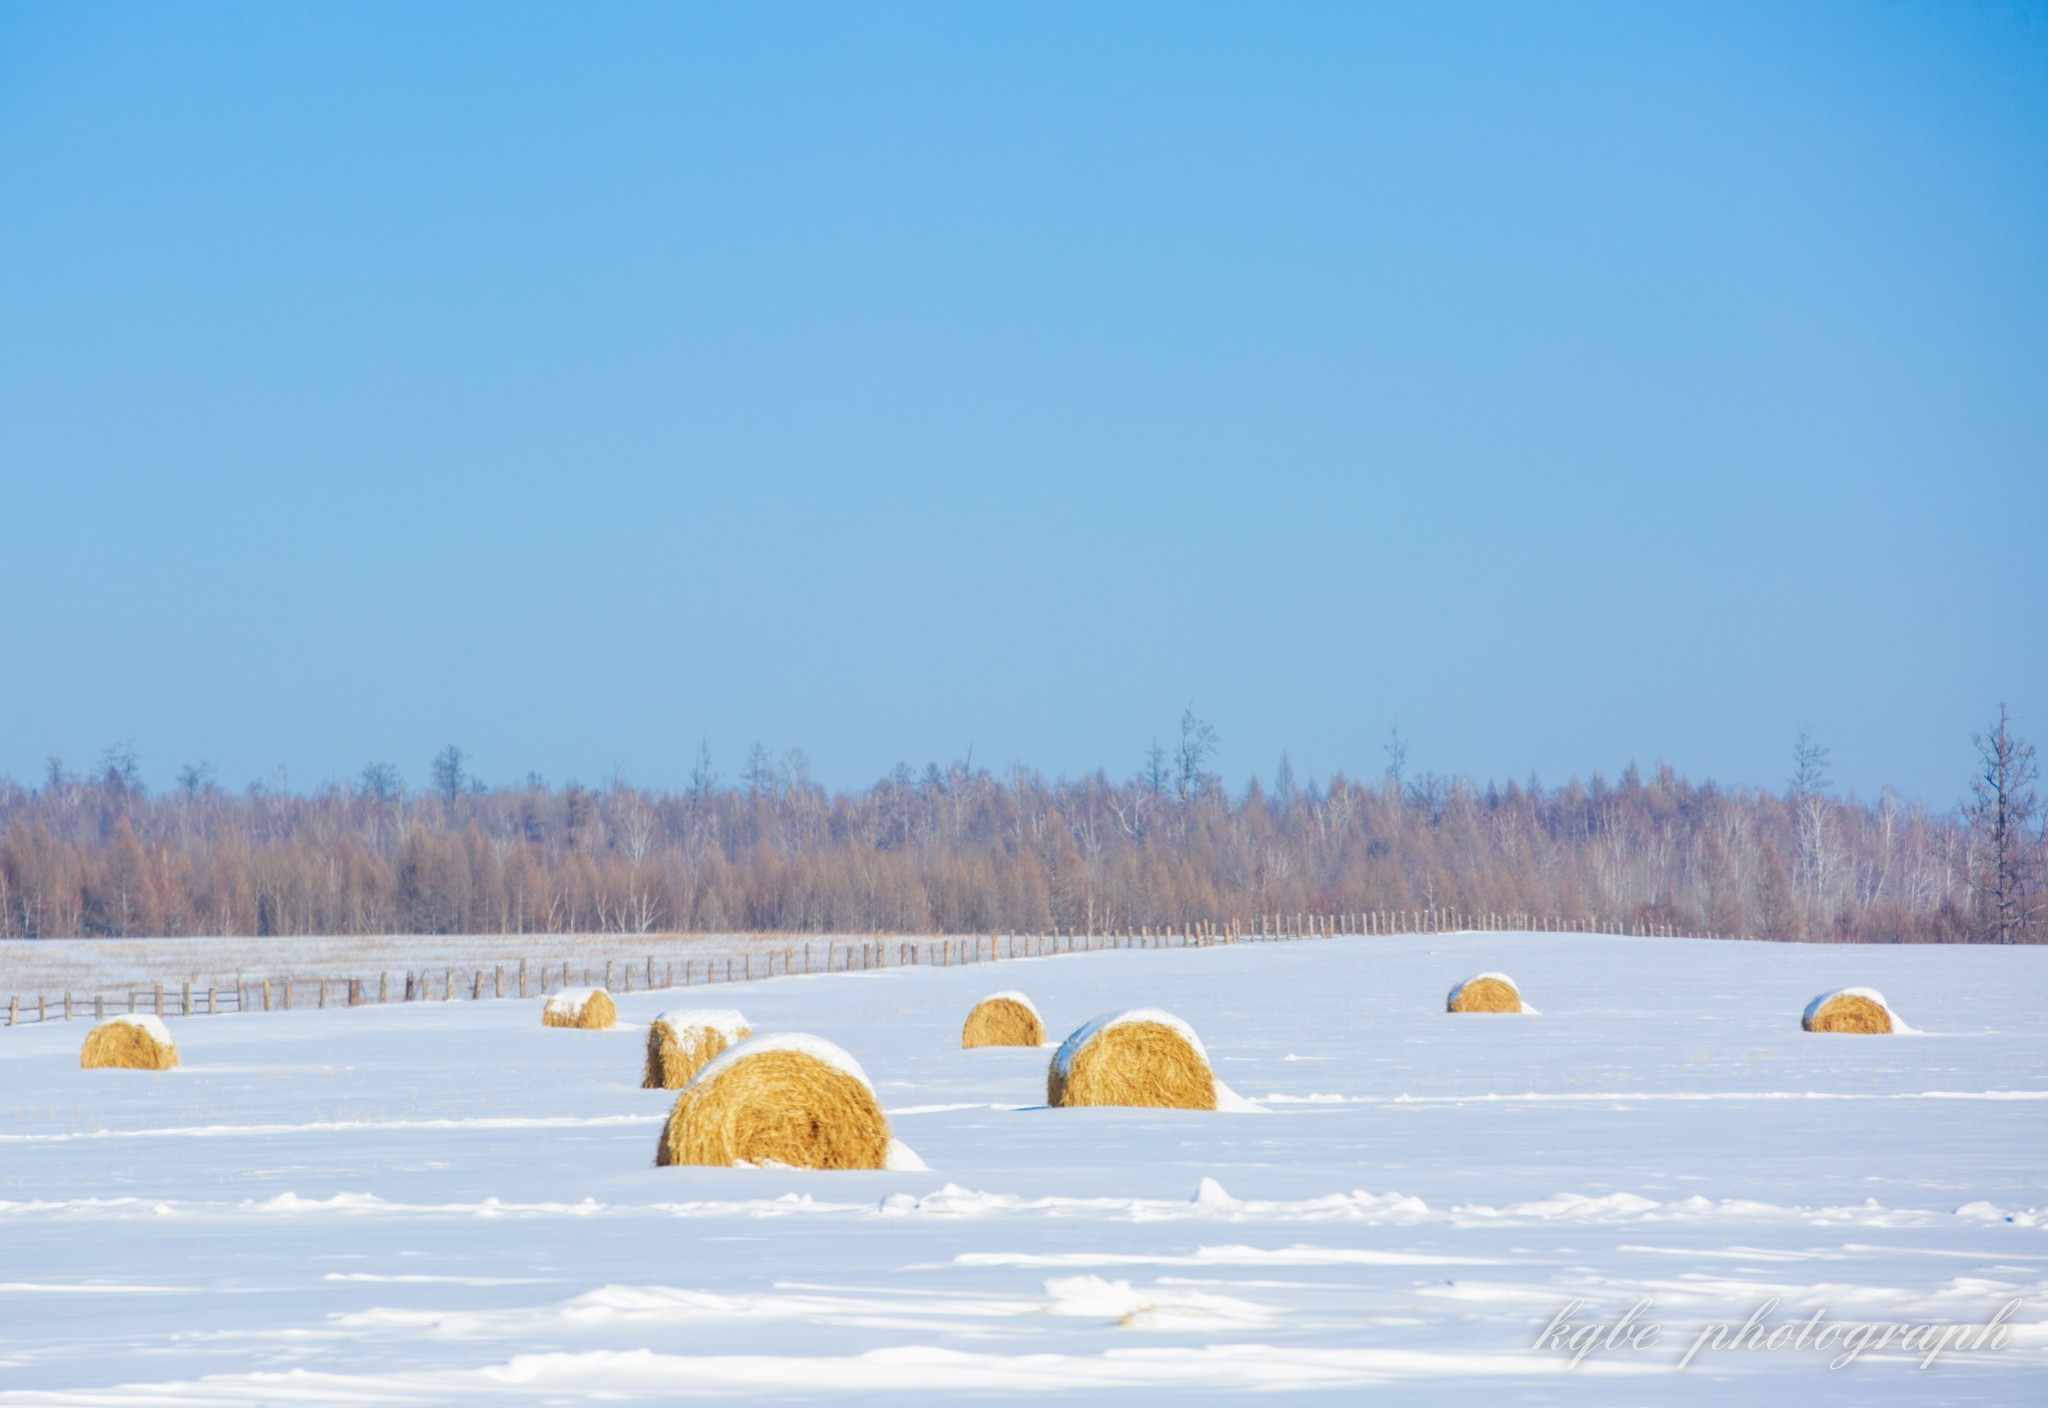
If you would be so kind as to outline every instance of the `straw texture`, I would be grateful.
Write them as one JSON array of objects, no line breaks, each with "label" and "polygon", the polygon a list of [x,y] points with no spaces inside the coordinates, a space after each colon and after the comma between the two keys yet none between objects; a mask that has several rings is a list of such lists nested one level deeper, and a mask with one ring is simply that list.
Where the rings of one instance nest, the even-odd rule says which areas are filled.
[{"label": "straw texture", "polygon": [[751,1028],[743,1024],[736,1028],[732,1044],[728,1042],[726,1030],[720,1025],[690,1020],[690,1013],[660,1016],[649,1025],[643,1088],[681,1090],[706,1065],[736,1042],[753,1036]]},{"label": "straw texture", "polygon": [[616,1008],[611,996],[604,988],[559,993],[548,1000],[543,1009],[543,1026],[592,1030],[609,1030],[616,1026]]},{"label": "straw texture", "polygon": [[748,1052],[743,1045],[714,1067],[701,1071],[679,1095],[661,1136],[656,1165],[758,1166],[771,1163],[811,1169],[881,1169],[887,1166],[891,1138],[886,1117],[868,1084],[819,1057],[798,1050],[772,1049]]},{"label": "straw texture", "polygon": [[96,1027],[89,1032],[81,1052],[81,1066],[88,1069],[111,1068],[146,1070],[168,1070],[179,1066],[179,1057],[175,1044],[166,1034],[162,1041],[143,1023],[117,1019]]},{"label": "straw texture", "polygon": [[963,1028],[962,1047],[1007,1046],[1037,1047],[1045,1042],[1045,1029],[1039,1014],[1028,1004],[1006,994],[998,994],[983,999],[970,1013]]},{"label": "straw texture", "polygon": [[1215,1079],[1202,1052],[1177,1030],[1163,1022],[1136,1020],[1104,1026],[1083,1040],[1076,1050],[1064,1045],[1048,1067],[1047,1102],[1053,1107],[1112,1106],[1214,1110],[1217,1103]]},{"label": "straw texture", "polygon": [[1838,993],[1808,1011],[1802,1020],[1803,1029],[1813,1032],[1860,1034],[1890,1034],[1895,1030],[1890,1012],[1883,1003],[1858,993]]},{"label": "straw texture", "polygon": [[1512,982],[1499,975],[1487,974],[1467,980],[1452,991],[1447,1001],[1447,1011],[1455,1013],[1518,1013],[1524,1010],[1519,992]]}]

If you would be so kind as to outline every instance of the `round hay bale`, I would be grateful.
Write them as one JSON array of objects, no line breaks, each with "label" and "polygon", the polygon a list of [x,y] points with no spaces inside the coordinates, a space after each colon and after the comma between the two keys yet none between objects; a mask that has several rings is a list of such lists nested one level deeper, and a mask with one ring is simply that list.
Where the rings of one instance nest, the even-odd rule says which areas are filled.
[{"label": "round hay bale", "polygon": [[1053,1107],[1110,1106],[1216,1110],[1218,1086],[1201,1042],[1190,1027],[1176,1016],[1156,1009],[1137,1009],[1098,1017],[1071,1034],[1053,1056],[1047,1075],[1047,1103]]},{"label": "round hay bale", "polygon": [[643,1089],[683,1089],[702,1067],[731,1046],[752,1036],[752,1030],[743,1014],[733,1009],[689,1009],[659,1014],[649,1026]]},{"label": "round hay bale", "polygon": [[1037,1047],[1045,1042],[1045,1028],[1042,1018],[1028,997],[1017,991],[1005,991],[983,998],[969,1014],[963,1029],[962,1049],[989,1046],[1014,1046]]},{"label": "round hay bale", "polygon": [[608,991],[598,988],[566,989],[553,995],[546,1001],[543,1011],[543,1025],[549,1027],[595,1030],[609,1030],[616,1026],[616,1008]]},{"label": "round hay bale", "polygon": [[80,1061],[83,1068],[113,1068],[147,1070],[168,1070],[179,1066],[179,1056],[174,1042],[165,1025],[155,1015],[123,1015],[93,1028],[83,1044]]},{"label": "round hay bale", "polygon": [[657,1151],[656,1165],[761,1166],[770,1164],[813,1169],[882,1169],[889,1166],[891,1139],[887,1119],[869,1081],[856,1061],[838,1046],[812,1035],[791,1034],[754,1037],[729,1048],[700,1070],[679,1095],[664,1128]]},{"label": "round hay bale", "polygon": [[1501,973],[1490,972],[1465,980],[1452,988],[1447,999],[1446,1011],[1453,1013],[1521,1013],[1524,1009],[1518,988],[1510,978]]},{"label": "round hay bale", "polygon": [[1820,995],[1807,1006],[1802,1017],[1802,1029],[1811,1032],[1862,1034],[1891,1034],[1898,1025],[1883,996],[1872,988],[1851,987]]}]

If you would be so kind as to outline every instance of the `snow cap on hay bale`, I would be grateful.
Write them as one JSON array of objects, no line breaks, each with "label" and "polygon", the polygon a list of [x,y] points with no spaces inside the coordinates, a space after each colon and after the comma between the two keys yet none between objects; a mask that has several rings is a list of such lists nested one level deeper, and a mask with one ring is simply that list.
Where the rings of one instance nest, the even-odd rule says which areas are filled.
[{"label": "snow cap on hay bale", "polygon": [[643,1089],[681,1089],[708,1063],[729,1047],[753,1035],[745,1015],[732,1009],[688,1009],[659,1014],[649,1026]]},{"label": "snow cap on hay bale", "polygon": [[853,1057],[834,1044],[806,1033],[754,1037],[729,1048],[700,1070],[679,1095],[663,1131],[657,1152],[656,1165],[760,1166],[770,1164],[817,1169],[882,1169],[890,1166],[893,1143],[887,1119],[867,1077]]},{"label": "snow cap on hay bale", "polygon": [[1219,1088],[1199,1038],[1183,1020],[1159,1009],[1136,1009],[1097,1017],[1070,1035],[1051,1059],[1047,1080],[1047,1103],[1053,1107],[1112,1106],[1216,1110]]},{"label": "snow cap on hay bale", "polygon": [[1453,987],[1448,995],[1446,1010],[1452,1013],[1518,1013],[1524,1010],[1519,990],[1511,979],[1502,973],[1490,972],[1468,979]]},{"label": "snow cap on hay bale", "polygon": [[550,997],[543,1009],[543,1026],[607,1031],[616,1025],[616,1009],[609,992],[601,988],[566,989]]},{"label": "snow cap on hay bale", "polygon": [[1903,1028],[1880,993],[1873,989],[1861,987],[1849,987],[1817,996],[1805,1009],[1801,1026],[1805,1031],[1864,1034],[1888,1034]]},{"label": "snow cap on hay bale", "polygon": [[1045,1041],[1045,1027],[1040,1014],[1027,996],[1017,991],[1005,991],[990,995],[981,1000],[970,1013],[963,1028],[962,1049],[988,1046],[1040,1046]]},{"label": "snow cap on hay bale", "polygon": [[148,1070],[169,1070],[179,1065],[179,1056],[174,1041],[164,1024],[155,1015],[123,1015],[93,1028],[86,1038],[81,1053],[81,1067],[86,1068],[118,1068]]}]

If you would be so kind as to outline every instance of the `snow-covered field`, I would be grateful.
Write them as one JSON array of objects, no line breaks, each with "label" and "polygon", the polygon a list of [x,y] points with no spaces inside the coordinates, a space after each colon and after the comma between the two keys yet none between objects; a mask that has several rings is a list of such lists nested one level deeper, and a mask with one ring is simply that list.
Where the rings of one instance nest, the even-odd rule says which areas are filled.
[{"label": "snow-covered field", "polygon": [[[425,972],[438,982],[451,970],[466,984],[475,969],[515,968],[523,957],[538,980],[540,968],[558,969],[563,962],[601,972],[607,960],[640,973],[647,958],[654,957],[658,970],[754,955],[765,971],[768,955],[800,954],[808,941],[816,968],[824,968],[828,943],[844,948],[848,936],[736,934],[534,934],[217,937],[70,940],[0,939],[0,1003],[13,994],[31,1003],[37,993],[58,998],[68,990],[83,999],[161,983],[229,987],[239,978],[370,979],[389,973]],[[852,936],[852,943],[875,937],[885,942],[892,963],[904,944],[915,943],[928,953],[938,941],[912,936]]]},{"label": "snow-covered field", "polygon": [[[928,1173],[654,1168],[654,1141],[671,1095],[638,1089],[645,1021],[684,999],[664,991],[621,998],[622,1031],[543,1030],[537,1000],[380,1007],[172,1021],[185,1065],[167,1074],[78,1070],[82,1023],[0,1030],[0,1404],[331,1404],[661,1402],[708,1395],[901,1403],[1064,1394],[1079,1402],[1274,1391],[1315,1402],[1478,1403],[2039,1403],[2048,1391],[2048,949],[1867,948],[1492,934],[1103,953],[970,967],[785,978],[717,991],[761,1032],[813,1031],[855,1054]],[[1106,1009],[1162,1006],[1193,1024],[1225,1079],[1264,1113],[1041,1109],[1048,1051],[957,1048],[971,1002],[1002,987],[1029,993],[1056,1039]],[[1839,1347],[1686,1351],[1704,1325],[1767,1322],[1983,1323],[2017,1298],[2001,1348],[1946,1352],[1929,1368],[1891,1347],[1831,1370]],[[1919,1035],[1853,1038],[1802,1034],[1798,1014],[1817,992],[1856,983],[1879,988]],[[1576,1369],[1538,1337],[1571,1301],[1577,1323],[1614,1320],[1639,1300],[1655,1344],[1597,1349]],[[1451,983],[1490,968],[1510,973],[1542,1016],[1451,1016],[1441,1010]]]}]

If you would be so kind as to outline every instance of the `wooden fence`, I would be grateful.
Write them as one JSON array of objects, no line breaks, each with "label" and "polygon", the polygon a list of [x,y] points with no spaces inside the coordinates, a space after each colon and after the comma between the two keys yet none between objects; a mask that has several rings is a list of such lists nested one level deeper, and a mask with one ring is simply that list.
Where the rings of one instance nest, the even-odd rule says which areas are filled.
[{"label": "wooden fence", "polygon": [[[567,961],[531,966],[526,958],[485,967],[418,969],[365,977],[281,977],[237,980],[230,984],[160,983],[108,993],[12,996],[5,1009],[6,1025],[138,1013],[175,1017],[408,1002],[528,998],[575,986],[601,986],[617,992],[681,988],[793,975],[916,966],[946,966],[1078,953],[1362,936],[1489,931],[1569,932],[1675,938],[1672,926],[1607,922],[1588,917],[1470,914],[1448,909],[1321,914],[1265,915],[1252,919],[1086,932],[1057,930],[1037,935],[994,934],[908,939],[883,936],[827,938],[764,934],[743,936],[746,952],[710,958],[639,956],[578,965]],[[661,940],[686,941],[683,935],[661,935]]]}]

